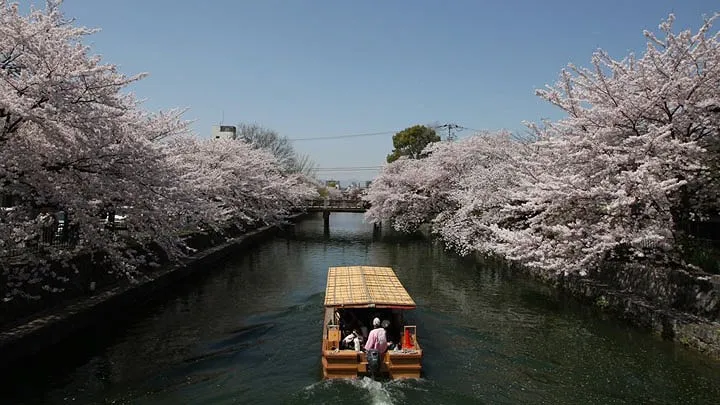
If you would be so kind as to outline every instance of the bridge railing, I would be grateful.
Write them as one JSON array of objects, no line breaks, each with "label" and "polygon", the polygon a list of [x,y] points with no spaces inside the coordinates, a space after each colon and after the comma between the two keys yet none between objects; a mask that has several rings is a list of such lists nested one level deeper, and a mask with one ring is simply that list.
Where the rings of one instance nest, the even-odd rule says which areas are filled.
[{"label": "bridge railing", "polygon": [[348,208],[359,209],[366,208],[366,204],[363,200],[359,199],[315,199],[311,200],[307,200],[305,206],[307,208],[321,208],[325,207],[338,209],[339,208]]}]

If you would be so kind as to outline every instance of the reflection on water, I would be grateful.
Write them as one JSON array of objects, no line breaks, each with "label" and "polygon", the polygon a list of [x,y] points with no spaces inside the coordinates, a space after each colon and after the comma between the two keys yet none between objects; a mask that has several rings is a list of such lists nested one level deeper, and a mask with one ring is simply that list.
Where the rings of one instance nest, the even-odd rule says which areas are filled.
[{"label": "reflection on water", "polygon": [[[14,369],[13,375],[3,380],[0,403],[39,404],[82,403],[147,404],[197,403],[202,404],[342,404],[498,404],[537,403],[561,404],[716,403],[720,395],[720,365],[641,332],[599,318],[590,311],[559,300],[544,286],[445,252],[441,247],[417,236],[409,237],[384,230],[376,234],[359,214],[331,214],[329,231],[323,229],[322,215],[308,219],[283,236],[236,255],[208,271],[208,276],[194,278],[158,302],[124,318],[113,319]],[[392,266],[419,306],[407,317],[416,324],[425,349],[424,379],[405,381],[322,381],[319,355],[323,296],[328,266],[359,264]]]}]

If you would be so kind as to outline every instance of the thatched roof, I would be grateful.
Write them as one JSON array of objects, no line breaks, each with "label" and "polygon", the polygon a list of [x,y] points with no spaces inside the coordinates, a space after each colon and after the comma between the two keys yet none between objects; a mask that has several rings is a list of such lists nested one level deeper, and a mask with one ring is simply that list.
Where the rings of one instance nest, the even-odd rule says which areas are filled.
[{"label": "thatched roof", "polygon": [[411,309],[416,307],[415,303],[402,285],[393,271],[390,267],[351,266],[347,267],[330,267],[328,273],[325,301],[325,307],[348,307],[361,308],[378,307]]}]

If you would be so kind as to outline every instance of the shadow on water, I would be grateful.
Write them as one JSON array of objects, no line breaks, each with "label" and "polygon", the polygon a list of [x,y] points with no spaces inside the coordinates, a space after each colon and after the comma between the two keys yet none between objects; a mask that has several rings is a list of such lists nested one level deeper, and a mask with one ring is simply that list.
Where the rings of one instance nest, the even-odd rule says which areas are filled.
[{"label": "shadow on water", "polygon": [[[420,404],[595,404],[676,403],[714,404],[720,396],[720,365],[642,332],[600,318],[585,308],[560,299],[549,289],[510,272],[449,254],[438,244],[428,242],[417,236],[404,236],[385,229],[375,236],[371,225],[363,223],[361,214],[333,214],[328,232],[323,229],[322,215],[312,216],[278,238],[231,257],[142,310],[88,329],[44,354],[14,367],[11,375],[3,379],[0,403],[27,404],[105,403],[126,404]],[[320,358],[322,309],[327,267],[352,264],[391,265],[419,306],[407,314],[408,321],[415,323],[425,352],[423,379],[402,381],[321,381]]]}]

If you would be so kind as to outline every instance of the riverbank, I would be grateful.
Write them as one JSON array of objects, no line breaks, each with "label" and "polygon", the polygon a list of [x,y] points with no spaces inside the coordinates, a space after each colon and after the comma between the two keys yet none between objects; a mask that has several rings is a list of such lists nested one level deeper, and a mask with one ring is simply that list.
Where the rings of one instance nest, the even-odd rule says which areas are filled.
[{"label": "riverbank", "polygon": [[[171,287],[198,274],[208,266],[220,260],[238,249],[246,249],[277,234],[282,229],[278,224],[260,228],[236,237],[232,237],[221,243],[198,252],[181,262],[166,265],[146,279],[133,284],[116,285],[90,295],[73,300],[63,305],[41,311],[19,323],[10,324],[0,332],[0,369],[5,368],[19,359],[48,348],[80,330],[89,326],[101,319],[112,319],[115,314],[141,305],[156,298]],[[292,224],[307,214],[297,214],[287,218]]]},{"label": "riverbank", "polygon": [[607,269],[597,277],[563,276],[549,279],[538,277],[518,266],[512,265],[500,258],[492,258],[476,253],[474,257],[476,261],[485,263],[490,262],[495,266],[511,267],[516,271],[523,273],[554,288],[560,298],[568,298],[592,307],[600,313],[606,314],[641,329],[650,331],[662,339],[675,342],[704,354],[716,360],[720,360],[720,276],[701,272],[694,273],[681,269],[660,269],[637,265],[618,265],[613,269]]},{"label": "riverbank", "polygon": [[594,306],[603,312],[611,314],[638,327],[649,330],[664,339],[676,342],[705,354],[720,361],[720,321],[718,314],[720,307],[720,275],[696,274],[680,270],[672,270],[667,278],[658,283],[666,293],[652,297],[630,288],[621,289],[611,283],[580,277],[564,277],[556,283],[561,290],[586,303]]}]

